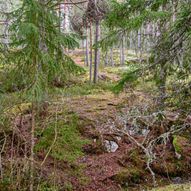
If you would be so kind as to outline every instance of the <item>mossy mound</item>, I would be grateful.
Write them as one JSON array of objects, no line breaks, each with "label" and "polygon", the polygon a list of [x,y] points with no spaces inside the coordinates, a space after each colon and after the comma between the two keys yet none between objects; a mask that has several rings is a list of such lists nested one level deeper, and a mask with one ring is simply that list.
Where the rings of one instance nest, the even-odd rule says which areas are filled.
[{"label": "mossy mound", "polygon": [[41,152],[46,153],[51,149],[50,156],[58,160],[62,160],[70,162],[74,161],[79,157],[83,155],[83,153],[82,148],[84,144],[89,143],[89,141],[85,139],[82,138],[78,129],[78,117],[74,114],[68,116],[64,119],[55,120],[55,121],[49,123],[47,128],[42,132],[40,128],[38,132],[37,132],[39,139],[38,143],[36,145],[35,149],[37,153]]}]

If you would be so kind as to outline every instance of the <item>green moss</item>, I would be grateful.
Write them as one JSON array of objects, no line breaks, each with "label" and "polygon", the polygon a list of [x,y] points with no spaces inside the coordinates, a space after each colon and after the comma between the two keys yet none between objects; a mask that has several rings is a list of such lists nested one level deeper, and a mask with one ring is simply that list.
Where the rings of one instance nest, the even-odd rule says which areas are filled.
[{"label": "green moss", "polygon": [[42,191],[59,191],[59,188],[56,186],[52,186],[47,183],[47,182],[43,182],[39,185],[39,189],[37,190]]},{"label": "green moss", "polygon": [[183,145],[186,145],[184,144],[188,142],[187,138],[186,138],[182,136],[175,136],[177,135],[173,136],[173,145],[175,149],[175,150],[177,153],[181,153],[183,149]]},{"label": "green moss", "polygon": [[70,182],[66,182],[64,185],[64,191],[73,191],[73,187],[71,183]]},{"label": "green moss", "polygon": [[[64,160],[69,162],[73,162],[74,161],[79,157],[83,155],[82,148],[83,145],[89,142],[90,141],[81,138],[78,128],[78,119],[76,115],[72,114],[73,115],[65,116],[67,118],[60,119],[57,121],[50,122],[47,127],[40,136],[41,136],[39,141],[36,146],[35,149],[36,152],[42,152],[47,153],[50,148],[51,146],[52,148],[50,153],[50,157],[51,156],[58,160]],[[54,144],[53,143],[55,139],[56,136],[56,140]],[[57,134],[57,136],[54,135]]]},{"label": "green moss", "polygon": [[80,185],[84,185],[84,186],[89,184],[90,182],[90,178],[85,176],[81,176],[78,180],[79,180]]},{"label": "green moss", "polygon": [[0,182],[0,190],[3,191],[10,191],[12,189],[11,186],[11,182],[10,178],[4,177]]},{"label": "green moss", "polygon": [[175,149],[176,152],[179,153],[181,152],[181,148],[179,144],[178,143],[178,136],[173,136],[173,145]]},{"label": "green moss", "polygon": [[133,149],[130,154],[129,157],[130,160],[133,164],[134,165],[137,167],[141,168],[139,169],[143,168],[144,164],[145,166],[145,162],[141,157],[141,155],[137,149]]},{"label": "green moss", "polygon": [[141,170],[140,170],[136,167],[130,167],[132,168],[128,168],[124,169],[117,174],[114,178],[114,180],[118,182],[119,184],[124,185],[134,183],[139,183],[142,175],[143,174]]},{"label": "green moss", "polygon": [[16,105],[12,107],[12,108],[7,110],[6,113],[7,114],[18,115],[22,113],[24,113],[29,110],[31,109],[31,103],[22,103],[17,105]]}]

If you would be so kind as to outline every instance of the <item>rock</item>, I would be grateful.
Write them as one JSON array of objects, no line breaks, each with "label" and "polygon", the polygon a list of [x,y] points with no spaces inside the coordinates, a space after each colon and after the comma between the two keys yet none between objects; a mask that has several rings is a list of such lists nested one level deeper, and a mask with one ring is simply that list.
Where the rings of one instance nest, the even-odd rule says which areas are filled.
[{"label": "rock", "polygon": [[117,136],[115,137],[117,141],[121,141],[123,139],[121,137]]},{"label": "rock", "polygon": [[181,177],[176,177],[172,178],[173,183],[175,184],[179,184],[183,183],[183,181]]},{"label": "rock", "polygon": [[190,124],[191,124],[191,115],[188,115],[186,119],[186,122]]},{"label": "rock", "polygon": [[117,143],[113,141],[111,141],[105,140],[104,143],[105,147],[108,153],[109,152],[116,152],[119,147]]},{"label": "rock", "polygon": [[166,118],[168,121],[173,121],[171,122],[176,121],[179,119],[180,115],[180,114],[176,112],[172,112],[168,111],[167,113],[167,110],[164,114]]},{"label": "rock", "polygon": [[134,127],[131,127],[129,130],[129,134],[132,136],[146,136],[150,131],[151,130],[144,128],[146,129]]}]

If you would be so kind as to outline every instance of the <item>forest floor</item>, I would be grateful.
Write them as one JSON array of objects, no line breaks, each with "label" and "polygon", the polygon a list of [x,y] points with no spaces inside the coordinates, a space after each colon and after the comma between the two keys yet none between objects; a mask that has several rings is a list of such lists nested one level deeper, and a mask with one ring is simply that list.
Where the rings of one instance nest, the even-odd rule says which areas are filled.
[{"label": "forest floor", "polygon": [[[75,113],[78,117],[78,125],[80,130],[81,136],[91,140],[91,143],[87,144],[83,147],[84,156],[79,159],[77,164],[82,167],[81,177],[74,178],[69,180],[73,190],[94,191],[107,191],[130,190],[149,190],[152,186],[152,179],[150,174],[146,169],[144,152],[137,148],[137,145],[129,141],[127,137],[119,135],[115,130],[116,127],[111,125],[116,122],[118,117],[127,112],[129,108],[140,107],[145,108],[152,103],[152,96],[149,91],[143,91],[148,87],[141,87],[135,90],[129,90],[118,95],[113,94],[111,91],[110,85],[118,81],[125,67],[108,67],[100,72],[98,85],[92,86],[87,85],[88,78],[87,74],[75,85],[67,89],[67,96],[64,91],[61,97],[55,97],[58,103],[62,102],[68,113]],[[166,148],[167,152],[165,154],[161,151],[159,151],[158,155],[164,154],[154,165],[153,168],[155,170],[158,183],[161,185],[182,183],[186,181],[188,176],[182,177],[180,173],[191,173],[187,168],[179,169],[185,163],[182,161],[177,161],[173,149]],[[186,185],[174,186],[159,188],[159,190],[190,190],[191,186],[187,184]],[[84,60],[79,56],[74,55],[74,58],[77,63],[82,66],[84,65]],[[143,138],[142,134],[138,134],[136,138],[141,141]],[[165,165],[159,165],[166,160]]]},{"label": "forest floor", "polygon": [[[50,103],[41,114],[38,124],[39,128],[36,141],[37,145],[36,158],[37,168],[41,167],[41,176],[48,182],[55,183],[55,178],[62,191],[111,191],[152,190],[153,184],[151,175],[146,168],[146,158],[143,151],[125,135],[121,133],[117,130],[124,127],[120,117],[125,116],[130,110],[137,109],[143,110],[152,104],[153,100],[150,90],[150,85],[143,83],[135,89],[129,88],[116,96],[111,90],[113,86],[120,78],[124,70],[124,67],[108,67],[100,70],[99,81],[98,85],[93,85],[88,82],[88,72],[70,81],[65,88],[58,88],[51,90],[51,96]],[[179,136],[177,136],[180,148],[184,147],[182,155],[186,155],[186,159],[177,160],[175,152],[171,145],[167,144],[164,151],[161,143],[156,147],[158,159],[151,165],[156,175],[158,185],[164,187],[154,190],[158,191],[191,190],[190,184],[181,184],[189,181],[191,154],[191,143]],[[26,129],[30,129],[30,115],[26,113],[28,106],[26,106],[18,109],[23,114],[16,117],[14,123],[19,129],[19,136],[27,140],[31,133]],[[143,132],[133,132],[137,141],[142,142],[144,138]],[[82,55],[74,55],[74,59],[79,65],[84,66]],[[126,121],[128,125],[132,121]],[[41,142],[37,139],[41,136]],[[165,187],[163,186],[171,184],[171,186]],[[8,151],[7,156],[11,155]],[[43,128],[44,132],[40,133]]]}]

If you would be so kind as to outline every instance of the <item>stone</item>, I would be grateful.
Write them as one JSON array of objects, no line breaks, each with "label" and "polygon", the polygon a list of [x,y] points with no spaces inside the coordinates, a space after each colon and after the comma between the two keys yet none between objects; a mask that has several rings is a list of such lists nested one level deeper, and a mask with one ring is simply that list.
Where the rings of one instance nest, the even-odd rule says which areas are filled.
[{"label": "stone", "polygon": [[173,183],[175,184],[179,184],[183,183],[183,181],[181,177],[176,177],[172,178]]},{"label": "stone", "polygon": [[104,143],[105,147],[108,153],[109,151],[109,153],[112,152],[112,153],[116,152],[119,147],[117,143],[113,141],[111,141],[105,140]]}]

